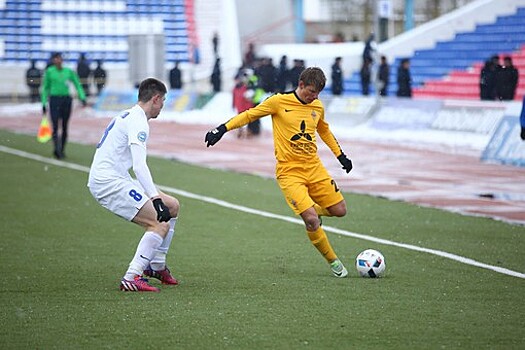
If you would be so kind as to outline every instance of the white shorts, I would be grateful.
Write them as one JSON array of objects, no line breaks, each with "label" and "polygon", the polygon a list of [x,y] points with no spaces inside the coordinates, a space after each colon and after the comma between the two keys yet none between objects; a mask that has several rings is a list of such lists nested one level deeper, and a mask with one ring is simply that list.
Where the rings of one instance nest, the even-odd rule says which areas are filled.
[{"label": "white shorts", "polygon": [[140,183],[133,179],[119,179],[106,183],[90,183],[88,186],[92,195],[102,206],[117,215],[129,221],[130,221],[136,216],[139,211],[149,199]]}]

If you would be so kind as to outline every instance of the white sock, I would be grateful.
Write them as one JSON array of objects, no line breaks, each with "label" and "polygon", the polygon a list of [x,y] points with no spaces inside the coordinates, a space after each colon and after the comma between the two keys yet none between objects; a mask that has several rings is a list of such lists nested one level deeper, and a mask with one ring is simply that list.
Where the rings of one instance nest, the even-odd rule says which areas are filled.
[{"label": "white sock", "polygon": [[157,249],[156,254],[152,260],[150,264],[153,270],[158,271],[166,269],[166,256],[170,247],[174,234],[174,230],[177,218],[171,218],[169,221],[169,230],[161,245]]},{"label": "white sock", "polygon": [[132,281],[137,275],[142,275],[144,270],[149,264],[152,259],[156,253],[156,251],[162,243],[163,241],[162,237],[158,234],[149,230],[148,232],[145,232],[137,247],[136,253],[132,260],[124,277],[127,281],[128,280]]}]

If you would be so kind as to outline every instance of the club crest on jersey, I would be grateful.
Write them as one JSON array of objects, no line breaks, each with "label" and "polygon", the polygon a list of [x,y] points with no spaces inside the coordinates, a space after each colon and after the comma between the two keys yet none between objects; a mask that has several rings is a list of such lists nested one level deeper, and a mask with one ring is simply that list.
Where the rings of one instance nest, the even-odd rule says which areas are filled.
[{"label": "club crest on jersey", "polygon": [[137,139],[142,142],[145,142],[147,138],[147,136],[146,132],[142,131],[137,134]]},{"label": "club crest on jersey", "polygon": [[313,120],[316,120],[314,119],[318,116],[317,115],[315,111],[314,109],[311,114]]}]

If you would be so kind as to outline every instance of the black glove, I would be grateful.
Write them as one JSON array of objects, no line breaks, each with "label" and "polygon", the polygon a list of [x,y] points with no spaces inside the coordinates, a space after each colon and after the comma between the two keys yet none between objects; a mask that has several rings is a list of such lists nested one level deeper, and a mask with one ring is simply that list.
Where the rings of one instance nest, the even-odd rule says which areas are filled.
[{"label": "black glove", "polygon": [[223,123],[216,128],[208,132],[207,133],[205,137],[205,142],[207,145],[207,147],[215,145],[222,137],[226,132],[226,127]]},{"label": "black glove", "polygon": [[343,169],[348,173],[352,170],[353,167],[352,162],[343,152],[341,155],[337,157],[337,158],[341,164]]},{"label": "black glove", "polygon": [[85,100],[81,100],[82,106],[85,107],[87,106],[87,101]]},{"label": "black glove", "polygon": [[157,198],[152,201],[154,207],[157,212],[157,220],[160,222],[166,222],[170,220],[171,216],[168,208],[163,202],[161,198]]},{"label": "black glove", "polygon": [[525,127],[523,127],[521,128],[521,132],[520,136],[522,140],[525,140]]},{"label": "black glove", "polygon": [[42,108],[43,115],[46,115],[47,113],[47,109],[45,105],[43,105]]}]

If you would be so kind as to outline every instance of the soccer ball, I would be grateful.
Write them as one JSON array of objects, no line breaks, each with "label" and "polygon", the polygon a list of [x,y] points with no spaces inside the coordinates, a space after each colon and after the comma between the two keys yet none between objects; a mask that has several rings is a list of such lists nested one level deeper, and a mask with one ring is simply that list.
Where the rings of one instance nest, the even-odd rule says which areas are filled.
[{"label": "soccer ball", "polygon": [[386,266],[384,257],[379,251],[372,249],[367,249],[359,254],[356,258],[356,268],[359,274],[363,277],[368,277],[373,278],[380,277],[384,273]]}]

